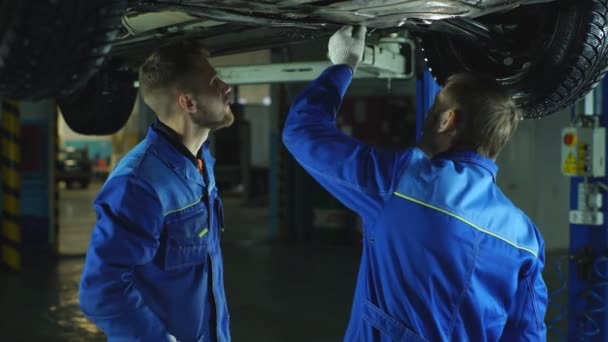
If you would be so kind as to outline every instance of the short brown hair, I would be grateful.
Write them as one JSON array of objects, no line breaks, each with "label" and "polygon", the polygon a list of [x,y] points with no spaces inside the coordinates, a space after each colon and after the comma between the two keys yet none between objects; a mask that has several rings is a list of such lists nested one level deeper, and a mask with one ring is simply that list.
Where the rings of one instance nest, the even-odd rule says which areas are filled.
[{"label": "short brown hair", "polygon": [[456,110],[457,126],[460,131],[456,143],[457,147],[471,149],[482,155],[491,158],[496,158],[515,132],[522,117],[522,111],[518,108],[509,91],[492,78],[472,73],[462,73],[451,76],[445,85],[448,105]]},{"label": "short brown hair", "polygon": [[164,45],[159,48],[148,57],[139,70],[139,85],[143,98],[157,91],[166,89],[173,86],[182,87],[188,90],[196,85],[196,80],[192,79],[193,70],[199,67],[199,57],[208,57],[208,53],[198,42],[191,40],[185,40]]}]

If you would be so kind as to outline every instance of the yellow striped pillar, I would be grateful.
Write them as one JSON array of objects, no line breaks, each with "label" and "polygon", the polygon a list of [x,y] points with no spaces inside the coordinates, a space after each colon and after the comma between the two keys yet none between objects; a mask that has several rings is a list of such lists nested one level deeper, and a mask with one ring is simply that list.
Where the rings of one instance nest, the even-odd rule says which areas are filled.
[{"label": "yellow striped pillar", "polygon": [[15,101],[5,100],[2,104],[2,113],[0,129],[0,151],[2,186],[2,235],[1,258],[2,262],[12,269],[17,271],[21,269],[21,255],[20,251],[21,239],[21,229],[19,224],[20,210],[20,187],[21,183],[20,174],[21,153],[19,144],[20,134],[19,103]]}]

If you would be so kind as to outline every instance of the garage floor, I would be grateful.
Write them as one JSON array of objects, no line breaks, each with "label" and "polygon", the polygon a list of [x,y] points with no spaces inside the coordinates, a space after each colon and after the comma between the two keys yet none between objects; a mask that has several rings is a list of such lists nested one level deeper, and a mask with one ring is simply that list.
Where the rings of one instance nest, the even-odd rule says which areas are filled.
[{"label": "garage floor", "polygon": [[[267,214],[264,209],[240,208],[236,199],[225,198],[227,228],[223,245],[225,264],[225,283],[232,320],[231,324],[233,340],[253,342],[313,341],[317,342],[341,340],[347,322],[359,258],[356,248],[307,243],[297,244],[282,244],[266,241]],[[0,272],[0,341],[105,341],[103,335],[83,317],[78,308],[77,287],[84,260],[79,256],[63,257],[57,262],[51,260],[41,261],[30,269],[20,274]],[[100,186],[92,185],[89,189],[62,191],[60,204],[62,236],[60,248],[64,253],[77,255],[85,250],[95,217],[89,205]],[[551,290],[559,287],[554,265],[558,255],[548,254],[547,281]],[[559,299],[563,303],[567,296],[564,292]]]},{"label": "garage floor", "polygon": [[[238,199],[225,197],[226,227],[223,246],[225,266],[225,283],[231,316],[232,336],[235,341],[339,341],[347,322],[358,263],[358,251],[353,248],[305,244],[280,244],[267,241],[267,210],[258,208],[240,208]],[[105,341],[104,336],[79,312],[77,290],[84,259],[79,256],[61,258],[57,263],[49,260],[39,262],[33,268],[19,274],[0,272],[0,341]],[[92,185],[88,190],[77,189],[62,191],[60,197],[60,215],[61,223],[60,248],[63,253],[79,255],[86,250],[95,217],[90,205],[101,185]]]}]

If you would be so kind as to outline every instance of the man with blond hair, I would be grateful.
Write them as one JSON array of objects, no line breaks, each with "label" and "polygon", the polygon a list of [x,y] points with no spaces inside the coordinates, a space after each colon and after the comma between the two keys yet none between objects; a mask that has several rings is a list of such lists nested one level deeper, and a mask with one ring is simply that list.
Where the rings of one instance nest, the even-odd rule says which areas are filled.
[{"label": "man with blond hair", "polygon": [[547,290],[541,274],[544,266],[544,242],[538,230],[528,217],[511,203],[496,185],[496,157],[515,131],[521,115],[510,96],[496,81],[472,74],[457,74],[448,80],[429,112],[420,145],[400,151],[387,151],[369,146],[341,133],[335,126],[335,116],[364,51],[365,28],[344,27],[329,38],[329,55],[333,65],[299,95],[292,105],[283,133],[283,141],[298,162],[323,186],[343,203],[361,216],[364,222],[363,251],[346,341],[543,341],[547,338],[544,318],[547,302]]}]

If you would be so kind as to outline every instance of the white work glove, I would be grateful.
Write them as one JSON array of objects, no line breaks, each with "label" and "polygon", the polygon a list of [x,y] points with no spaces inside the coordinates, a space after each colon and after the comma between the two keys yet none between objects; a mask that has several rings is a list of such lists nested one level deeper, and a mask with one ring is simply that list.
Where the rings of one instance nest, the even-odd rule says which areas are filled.
[{"label": "white work glove", "polygon": [[363,56],[365,45],[365,38],[367,30],[365,26],[360,26],[353,30],[353,26],[345,26],[333,34],[329,40],[328,47],[328,55],[331,61],[334,65],[343,64],[349,65],[354,72],[356,69]]}]

